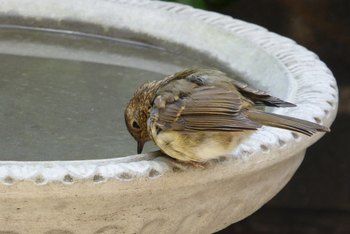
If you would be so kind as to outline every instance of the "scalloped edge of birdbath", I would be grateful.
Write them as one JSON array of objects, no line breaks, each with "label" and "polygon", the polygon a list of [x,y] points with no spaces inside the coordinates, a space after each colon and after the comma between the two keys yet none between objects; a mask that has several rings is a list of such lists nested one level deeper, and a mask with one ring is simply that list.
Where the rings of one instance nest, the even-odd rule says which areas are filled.
[{"label": "scalloped edge of birdbath", "polygon": [[[173,21],[186,19],[192,21],[194,25],[199,23],[207,27],[214,28],[227,34],[226,36],[234,35],[253,44],[272,56],[286,69],[294,87],[287,99],[297,104],[298,108],[277,110],[281,113],[316,122],[329,126],[333,121],[336,115],[338,100],[338,92],[336,82],[331,72],[323,62],[319,60],[318,56],[289,39],[268,31],[262,27],[219,14],[196,9],[184,5],[154,1],[115,1],[99,1],[100,6],[96,6],[97,1],[85,1],[84,11],[79,9],[81,2],[77,1],[76,5],[71,7],[67,12],[66,8],[70,5],[69,1],[38,1],[34,3],[30,1],[9,1],[1,4],[0,14],[15,16],[19,14],[23,17],[50,18],[64,20],[66,19],[112,26],[123,27],[127,16],[120,10],[126,8],[135,10],[134,14],[140,10],[148,10],[149,17],[170,17]],[[18,180],[32,180],[41,184],[53,181],[71,182],[77,180],[97,177],[107,179],[112,178],[125,180],[125,178],[149,177],[150,174],[157,174],[157,178],[168,171],[173,166],[163,160],[159,160],[152,154],[146,154],[115,159],[74,161],[30,162],[0,162],[0,181],[6,184],[12,184]],[[241,145],[233,154],[233,158],[243,158],[246,163],[258,160],[260,163],[271,158],[266,154],[274,154],[283,151],[286,156],[292,150],[306,148],[318,140],[323,134],[318,134],[310,138],[282,130],[265,127],[252,136],[250,140]],[[226,55],[220,56],[215,48],[204,50],[203,45],[186,42],[187,38],[180,35],[173,35],[167,32],[160,32],[155,25],[146,26],[135,21],[128,26],[131,31],[153,33],[165,40],[170,38],[174,41],[207,53],[211,53],[223,62],[230,62]],[[98,13],[107,8],[115,10],[115,18],[111,19]],[[55,10],[48,16],[48,11],[53,10],[53,6]],[[178,27],[184,26],[182,21]],[[27,169],[23,169],[24,164]]]},{"label": "scalloped edge of birdbath", "polygon": [[[320,132],[312,137],[305,137],[288,131],[267,127],[262,127],[232,153],[232,157],[214,163],[204,170],[178,165],[173,160],[163,157],[156,153],[137,155],[114,159],[71,161],[25,162],[0,161],[0,191],[7,194],[2,199],[13,199],[13,206],[23,204],[24,200],[32,199],[33,203],[30,209],[39,209],[56,201],[66,203],[62,210],[69,209],[77,203],[86,208],[88,199],[96,209],[93,223],[94,227],[103,226],[104,230],[112,230],[120,228],[127,232],[158,230],[191,233],[199,230],[214,231],[241,219],[252,213],[276,194],[289,180],[302,161],[306,148],[323,136]],[[332,73],[316,54],[297,44],[292,40],[268,31],[262,27],[216,13],[195,9],[180,4],[143,0],[98,0],[76,0],[73,5],[69,0],[56,1],[52,0],[15,0],[1,2],[0,15],[15,17],[19,15],[25,18],[70,20],[118,28],[125,28],[136,33],[146,33],[163,40],[183,45],[201,52],[209,54],[229,67],[234,63],[234,57],[225,51],[225,45],[220,44],[220,40],[234,39],[243,41],[247,47],[257,48],[272,58],[276,65],[283,68],[290,86],[284,99],[297,104],[296,108],[289,108],[273,111],[330,126],[336,115],[338,103],[338,92],[337,85]],[[117,215],[107,217],[107,221],[100,220],[102,214],[114,206],[102,208],[103,202],[112,202],[114,197],[117,205],[116,210],[123,206],[116,201],[139,204],[131,207],[143,207],[143,211],[135,211],[131,208],[127,216],[132,225]],[[52,211],[47,211],[46,224],[29,224],[28,212],[21,213],[23,219],[12,226],[20,230],[29,225],[34,230],[41,231],[49,225],[60,227],[65,225],[52,221],[60,208],[55,206]],[[189,214],[182,210],[186,217],[177,220],[168,218],[182,213],[176,209],[176,204],[170,203],[162,197],[162,193],[167,194],[179,204],[192,205],[203,193],[203,207]],[[72,230],[90,231],[89,227],[84,228],[78,225],[81,220],[77,210],[71,210],[67,217],[73,218]],[[222,186],[222,200],[226,199],[223,206],[211,192],[218,188],[214,186]],[[258,198],[250,197],[246,191],[250,182],[255,186],[250,192],[260,194]],[[162,212],[156,209],[158,198],[161,205],[173,209]],[[148,205],[139,200],[140,196],[149,202],[153,214],[145,212]],[[199,39],[189,33],[195,29],[201,34],[207,36]],[[213,205],[216,210],[204,201],[217,202],[222,205]],[[246,196],[248,200],[234,196],[231,192]],[[158,22],[169,25],[159,28]],[[123,200],[128,194],[133,200]],[[183,197],[186,193],[190,197],[188,201]],[[181,29],[184,33],[180,34],[174,29]],[[80,200],[74,199],[74,194],[79,195]],[[269,183],[261,190],[265,180]],[[105,224],[117,221],[117,225]],[[140,221],[137,217],[148,217]],[[224,210],[226,206],[234,210]],[[43,200],[40,206],[37,200]],[[217,216],[220,212],[226,216]],[[142,17],[142,22],[135,20]],[[235,191],[227,191],[226,187]]]}]

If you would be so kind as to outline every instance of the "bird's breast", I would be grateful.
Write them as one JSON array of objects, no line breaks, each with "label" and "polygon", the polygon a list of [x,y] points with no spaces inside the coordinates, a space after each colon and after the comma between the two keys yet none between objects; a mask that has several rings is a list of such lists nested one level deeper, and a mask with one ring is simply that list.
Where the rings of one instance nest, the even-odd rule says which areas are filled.
[{"label": "bird's breast", "polygon": [[203,162],[220,157],[220,156],[231,153],[237,145],[249,135],[251,131],[233,132],[188,132],[167,130],[159,132],[156,136],[153,136],[154,141],[160,148],[164,152],[170,156],[177,159],[181,161],[190,161]]}]

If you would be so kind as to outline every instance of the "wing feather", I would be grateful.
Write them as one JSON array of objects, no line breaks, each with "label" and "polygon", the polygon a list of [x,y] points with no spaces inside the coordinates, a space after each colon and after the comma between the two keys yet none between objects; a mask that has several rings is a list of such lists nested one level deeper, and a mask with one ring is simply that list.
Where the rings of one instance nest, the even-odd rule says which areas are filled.
[{"label": "wing feather", "polygon": [[164,129],[187,131],[232,131],[253,130],[261,127],[261,125],[247,118],[242,111],[242,100],[237,92],[231,91],[223,88],[212,86],[196,87],[191,94],[172,103],[168,103],[164,108],[157,111],[157,125]]},{"label": "wing feather", "polygon": [[242,82],[236,80],[232,80],[233,83],[242,94],[243,95],[253,101],[256,105],[279,107],[293,107],[297,106],[295,104],[284,101],[276,97],[272,96],[266,92],[258,89],[253,88]]}]

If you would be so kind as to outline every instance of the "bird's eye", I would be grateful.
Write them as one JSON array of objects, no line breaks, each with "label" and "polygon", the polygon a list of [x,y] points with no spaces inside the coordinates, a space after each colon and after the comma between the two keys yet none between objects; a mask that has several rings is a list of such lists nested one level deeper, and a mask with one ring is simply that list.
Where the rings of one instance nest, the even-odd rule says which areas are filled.
[{"label": "bird's eye", "polygon": [[132,124],[133,128],[140,129],[140,127],[136,121],[135,122],[134,120]]}]

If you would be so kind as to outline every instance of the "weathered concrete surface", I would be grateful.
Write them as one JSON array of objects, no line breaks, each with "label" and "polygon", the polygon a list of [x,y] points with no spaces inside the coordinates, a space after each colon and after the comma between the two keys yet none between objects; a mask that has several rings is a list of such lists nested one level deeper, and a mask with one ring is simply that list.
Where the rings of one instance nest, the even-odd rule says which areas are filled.
[{"label": "weathered concrete surface", "polygon": [[16,233],[175,233],[210,233],[221,229],[250,215],[275,195],[289,180],[303,159],[304,151],[280,162],[261,165],[257,164],[245,171],[238,171],[234,169],[245,165],[237,161],[223,162],[205,169],[199,169],[175,172],[156,179],[140,179],[128,182],[112,180],[95,184],[90,181],[80,181],[70,185],[65,185],[61,183],[54,183],[38,186],[31,182],[18,182],[10,186],[0,185],[0,231],[12,231]]}]

